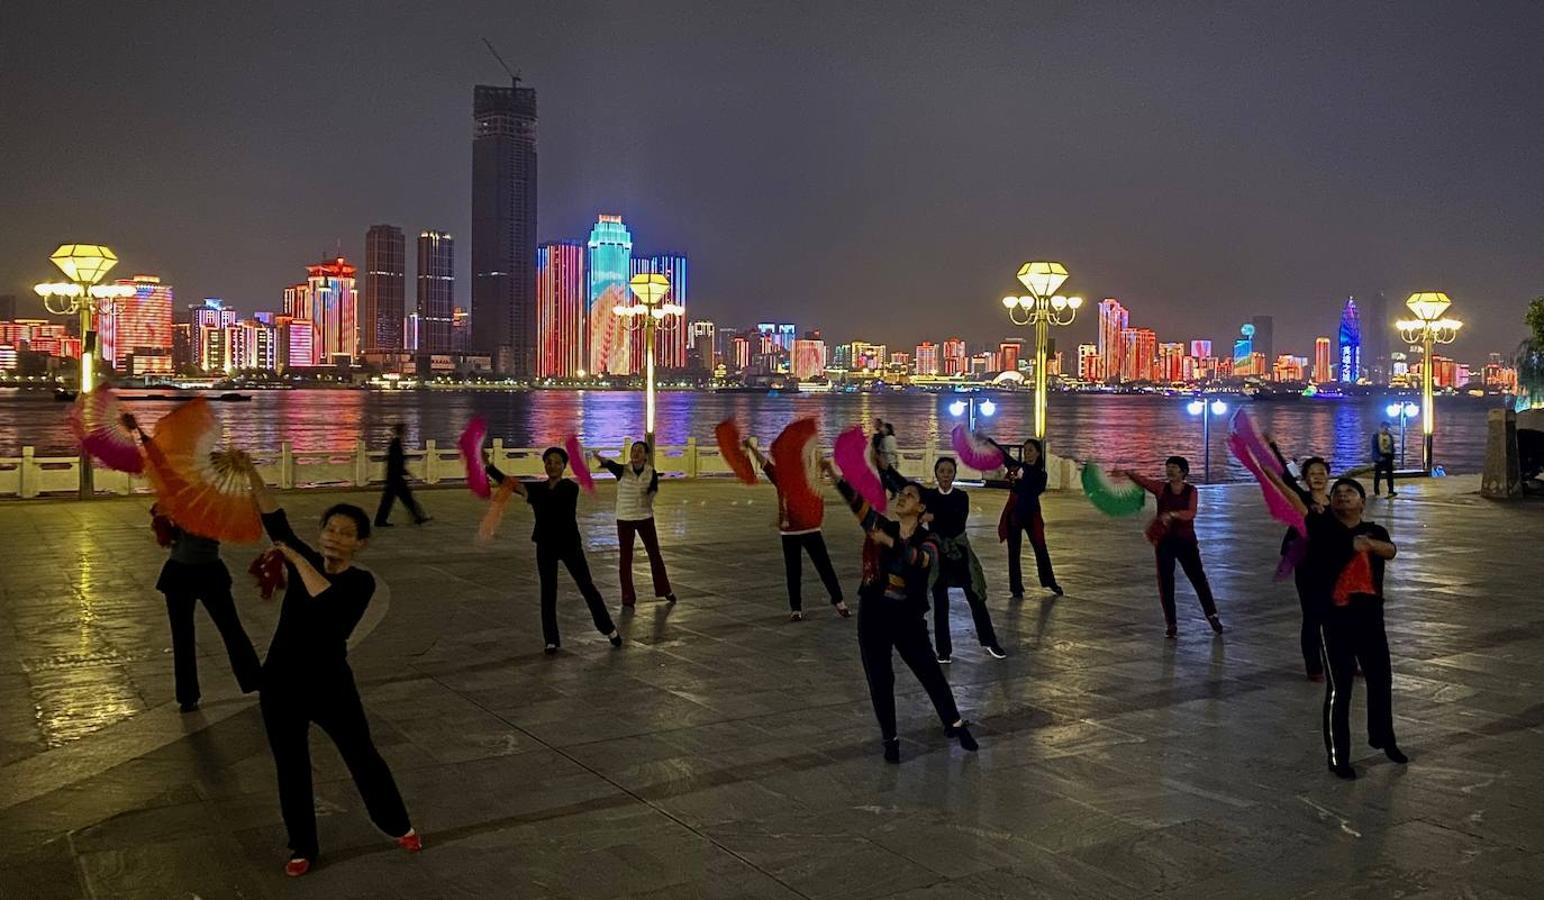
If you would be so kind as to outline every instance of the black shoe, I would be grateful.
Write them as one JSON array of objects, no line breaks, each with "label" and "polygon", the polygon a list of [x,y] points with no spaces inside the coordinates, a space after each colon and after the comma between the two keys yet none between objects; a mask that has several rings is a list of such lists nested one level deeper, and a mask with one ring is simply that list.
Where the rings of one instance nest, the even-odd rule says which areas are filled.
[{"label": "black shoe", "polygon": [[1409,761],[1408,756],[1401,751],[1395,744],[1390,743],[1381,748],[1388,759],[1393,762],[1400,765],[1406,765]]},{"label": "black shoe", "polygon": [[946,735],[957,740],[962,748],[970,753],[979,750],[979,745],[969,731],[968,724],[963,722],[958,726],[946,726]]},{"label": "black shoe", "polygon": [[196,712],[200,707],[200,700],[195,700],[190,702],[180,703],[179,708],[182,713],[189,713]]},{"label": "black shoe", "polygon": [[983,646],[990,656],[996,659],[1006,659],[1008,655],[1001,647],[995,644],[983,645]]},{"label": "black shoe", "polygon": [[1224,630],[1223,626],[1218,616],[1214,614],[1206,618],[1215,634],[1221,634]]},{"label": "black shoe", "polygon": [[952,664],[952,656],[949,654],[939,654],[937,657],[937,662],[942,665],[948,665]]},{"label": "black shoe", "polygon": [[543,652],[547,655],[555,655],[560,650],[560,645],[555,643],[546,644]]},{"label": "black shoe", "polygon": [[896,739],[887,740],[883,742],[883,755],[886,762],[897,765],[900,761],[899,741],[897,737]]},{"label": "black shoe", "polygon": [[1328,769],[1340,779],[1347,780],[1355,780],[1358,776],[1355,770],[1351,765],[1337,766],[1331,765]]},{"label": "black shoe", "polygon": [[670,593],[663,598],[667,604],[673,604],[677,603],[677,598],[674,593]]},{"label": "black shoe", "polygon": [[608,637],[608,639],[614,648],[618,648],[622,646],[622,637],[618,631],[614,630]]},{"label": "black shoe", "polygon": [[1049,586],[1049,588],[1055,596],[1064,596],[1064,589],[1058,584],[1053,584]]},{"label": "black shoe", "polygon": [[374,528],[381,528],[394,527],[392,523],[388,522],[379,521],[374,523]]},{"label": "black shoe", "polygon": [[1018,590],[1014,590],[1010,592],[1010,599],[1014,601],[1021,601],[1025,598],[1022,589]]},{"label": "black shoe", "polygon": [[1391,498],[1399,496],[1397,492],[1391,491],[1390,491],[1388,495]]}]

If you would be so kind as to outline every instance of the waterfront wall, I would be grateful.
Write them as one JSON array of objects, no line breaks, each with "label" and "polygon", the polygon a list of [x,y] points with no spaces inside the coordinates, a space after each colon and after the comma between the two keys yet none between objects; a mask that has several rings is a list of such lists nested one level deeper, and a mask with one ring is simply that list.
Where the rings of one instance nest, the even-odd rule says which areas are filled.
[{"label": "waterfront wall", "polygon": [[[282,489],[357,488],[384,482],[386,449],[371,449],[359,441],[351,451],[296,451],[286,442],[275,450],[250,451],[267,483]],[[79,490],[79,460],[74,457],[39,457],[27,446],[20,457],[0,458],[0,499],[75,496]],[[685,445],[656,447],[656,465],[663,476],[682,478],[732,478],[732,473],[716,447],[689,439]],[[418,482],[430,485],[457,485],[465,482],[465,467],[453,442],[444,447],[431,439],[424,447],[407,450],[409,472]],[[516,476],[539,477],[543,474],[540,455],[544,448],[507,448],[500,439],[494,439],[489,453],[500,470]],[[121,495],[151,492],[146,479],[97,467],[94,471],[94,484],[98,494]],[[953,453],[945,448],[901,448],[901,473],[917,480],[930,479],[935,459]],[[1051,454],[1048,458],[1049,487],[1054,490],[1074,487],[1078,482],[1077,463]],[[959,478],[978,481],[988,474],[960,465]],[[630,438],[618,448],[596,448],[609,455],[625,458]]]}]

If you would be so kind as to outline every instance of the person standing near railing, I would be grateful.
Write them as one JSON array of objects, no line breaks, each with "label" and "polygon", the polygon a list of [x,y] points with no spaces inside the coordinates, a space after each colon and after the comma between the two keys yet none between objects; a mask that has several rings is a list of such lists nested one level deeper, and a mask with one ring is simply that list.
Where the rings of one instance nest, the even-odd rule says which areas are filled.
[{"label": "person standing near railing", "polygon": [[593,452],[592,457],[616,479],[616,512],[619,547],[619,576],[623,608],[634,608],[636,599],[632,567],[635,537],[641,537],[649,562],[655,596],[673,604],[677,599],[671,587],[659,544],[653,511],[653,502],[658,493],[659,475],[653,464],[653,448],[644,441],[635,441],[630,447],[628,464],[621,464]]},{"label": "person standing near railing", "polygon": [[411,515],[415,525],[421,525],[431,520],[416,501],[409,486],[405,452],[402,441],[404,426],[399,422],[392,426],[393,436],[387,452],[385,485],[374,521],[375,527],[390,527],[389,517],[394,499],[400,499]]}]

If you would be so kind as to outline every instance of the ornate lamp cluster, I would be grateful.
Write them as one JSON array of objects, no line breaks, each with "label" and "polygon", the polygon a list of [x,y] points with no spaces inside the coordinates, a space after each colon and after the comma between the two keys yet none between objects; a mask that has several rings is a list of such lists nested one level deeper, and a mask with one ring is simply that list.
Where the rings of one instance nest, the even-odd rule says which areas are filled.
[{"label": "ornate lamp cluster", "polygon": [[1028,295],[1003,297],[1002,302],[1015,326],[1034,326],[1036,343],[1034,412],[1036,437],[1044,441],[1046,426],[1048,327],[1071,325],[1084,300],[1077,296],[1064,296],[1055,292],[1068,278],[1067,268],[1059,262],[1036,261],[1023,264],[1016,275],[1028,291]]}]

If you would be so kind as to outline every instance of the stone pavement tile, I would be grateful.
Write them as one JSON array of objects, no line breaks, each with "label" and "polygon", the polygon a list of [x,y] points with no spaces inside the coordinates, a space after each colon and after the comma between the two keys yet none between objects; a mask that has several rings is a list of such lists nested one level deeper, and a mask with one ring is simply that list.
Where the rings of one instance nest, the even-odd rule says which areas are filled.
[{"label": "stone pavement tile", "polygon": [[707,834],[716,843],[808,898],[866,898],[889,897],[907,889],[929,885],[940,879],[933,872],[869,840],[867,836],[828,825],[818,819],[790,815],[757,821],[730,822],[708,829]]}]

